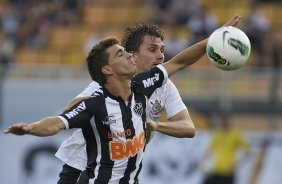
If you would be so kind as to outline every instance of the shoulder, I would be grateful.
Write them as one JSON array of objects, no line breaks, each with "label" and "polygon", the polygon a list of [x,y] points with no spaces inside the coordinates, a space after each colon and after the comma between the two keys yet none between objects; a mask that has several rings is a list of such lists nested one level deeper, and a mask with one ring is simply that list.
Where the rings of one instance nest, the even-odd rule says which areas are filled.
[{"label": "shoulder", "polygon": [[91,103],[89,104],[100,104],[100,103],[105,101],[104,97],[103,92],[102,90],[96,90],[98,91],[94,91],[89,98],[88,98],[84,100],[87,104]]},{"label": "shoulder", "polygon": [[100,88],[101,87],[96,81],[92,81],[89,85],[90,88]]},{"label": "shoulder", "polygon": [[162,74],[164,79],[167,79],[168,77],[168,75],[166,69],[160,64],[156,66],[149,70],[135,75],[132,79],[132,81],[138,82],[139,81],[143,81],[148,79],[152,80],[157,81],[160,79],[160,74]]}]

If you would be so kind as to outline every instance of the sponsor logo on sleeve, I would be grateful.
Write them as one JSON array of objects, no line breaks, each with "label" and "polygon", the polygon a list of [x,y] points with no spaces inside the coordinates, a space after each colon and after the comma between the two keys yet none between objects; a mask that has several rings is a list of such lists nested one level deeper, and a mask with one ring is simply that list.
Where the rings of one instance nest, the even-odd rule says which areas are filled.
[{"label": "sponsor logo on sleeve", "polygon": [[74,117],[80,112],[85,110],[86,108],[85,102],[83,102],[79,104],[76,108],[65,114],[69,119],[73,118]]},{"label": "sponsor logo on sleeve", "polygon": [[159,81],[159,74],[155,74],[153,77],[146,79],[142,81],[145,88],[149,87],[154,85],[155,82]]}]

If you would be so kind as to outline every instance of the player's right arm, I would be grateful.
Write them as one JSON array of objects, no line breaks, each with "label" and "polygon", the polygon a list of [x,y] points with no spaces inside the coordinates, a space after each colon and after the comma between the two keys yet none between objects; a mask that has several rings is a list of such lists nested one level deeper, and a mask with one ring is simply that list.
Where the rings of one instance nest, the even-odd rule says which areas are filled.
[{"label": "player's right arm", "polygon": [[47,117],[35,122],[29,124],[27,123],[18,123],[11,126],[7,128],[4,132],[6,134],[10,133],[12,134],[19,135],[23,135],[28,134],[38,136],[50,136],[56,134],[62,130],[65,129],[65,125],[58,117],[52,116],[54,117]]}]

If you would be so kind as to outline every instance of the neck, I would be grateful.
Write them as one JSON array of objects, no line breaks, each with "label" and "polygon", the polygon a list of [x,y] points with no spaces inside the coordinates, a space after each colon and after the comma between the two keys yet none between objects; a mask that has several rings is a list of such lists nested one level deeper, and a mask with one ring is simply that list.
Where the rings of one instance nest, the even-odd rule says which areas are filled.
[{"label": "neck", "polygon": [[131,81],[130,79],[124,80],[120,80],[116,78],[108,78],[107,80],[107,84],[104,85],[107,90],[113,95],[116,96],[120,96],[126,102],[131,94]]}]

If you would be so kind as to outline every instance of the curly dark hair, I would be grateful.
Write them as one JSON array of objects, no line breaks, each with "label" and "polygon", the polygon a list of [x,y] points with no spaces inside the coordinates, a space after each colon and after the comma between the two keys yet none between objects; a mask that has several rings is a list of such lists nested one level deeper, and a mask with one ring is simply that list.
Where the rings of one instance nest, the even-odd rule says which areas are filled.
[{"label": "curly dark hair", "polygon": [[164,32],[160,30],[160,29],[157,24],[149,23],[139,22],[126,28],[122,39],[122,44],[121,44],[125,49],[128,52],[138,52],[139,50],[140,45],[142,44],[145,35],[154,36],[160,38],[161,38],[162,42],[164,39]]},{"label": "curly dark hair", "polygon": [[116,44],[119,44],[119,40],[115,37],[108,37],[95,44],[89,53],[86,59],[88,70],[90,75],[93,80],[97,82],[101,85],[106,84],[107,82],[106,78],[102,72],[102,67],[103,67],[108,64],[109,53],[106,52],[107,49],[112,46]]}]

